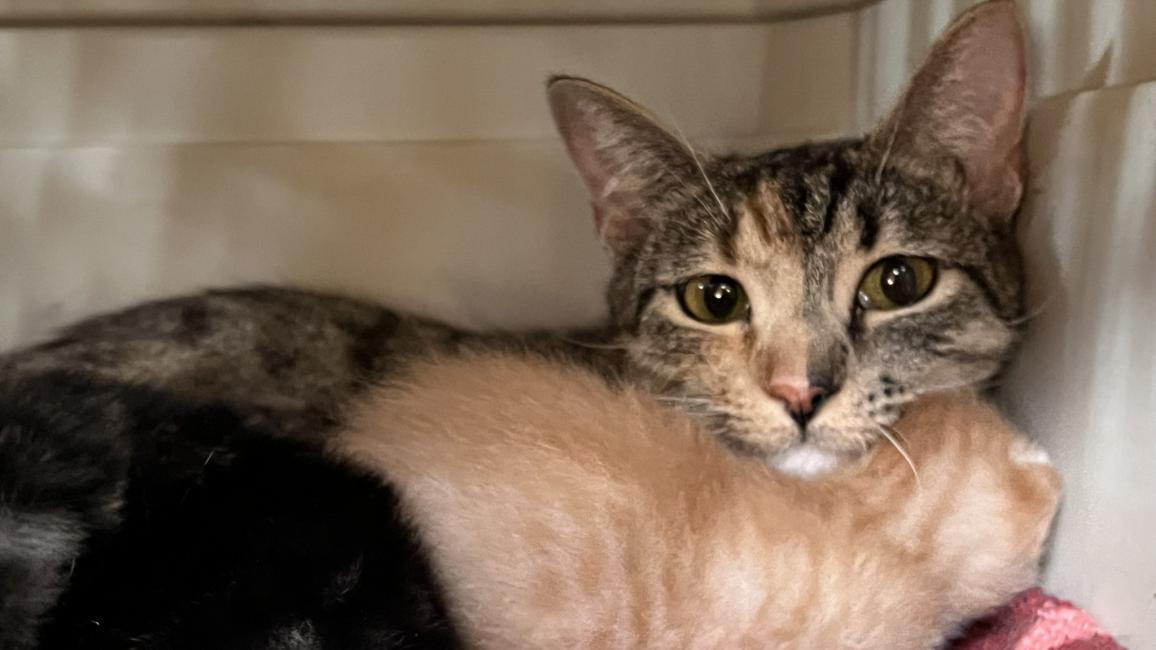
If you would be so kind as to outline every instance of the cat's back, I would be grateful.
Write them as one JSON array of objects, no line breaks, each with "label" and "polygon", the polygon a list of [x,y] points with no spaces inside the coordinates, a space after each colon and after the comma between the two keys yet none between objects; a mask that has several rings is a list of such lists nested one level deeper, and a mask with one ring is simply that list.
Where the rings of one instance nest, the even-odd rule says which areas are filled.
[{"label": "cat's back", "polygon": [[333,294],[270,286],[255,286],[206,292],[151,302],[83,320],[44,342],[0,356],[0,383],[11,386],[45,372],[63,371],[165,390],[198,401],[227,401],[286,435],[314,435],[331,427],[341,404],[367,381],[385,375],[399,352],[454,335],[450,329],[402,316],[380,305]]},{"label": "cat's back", "polygon": [[[253,286],[209,291],[143,303],[122,310],[100,314],[71,325],[43,343],[5,355],[0,366],[6,373],[64,367],[95,372],[114,378],[144,382],[148,380],[194,373],[188,366],[194,358],[228,357],[236,363],[250,356],[268,373],[290,370],[293,363],[305,363],[343,351],[351,364],[372,365],[371,349],[396,331],[400,318],[382,306],[337,295],[273,286]],[[294,361],[290,352],[305,354],[306,360]]]}]

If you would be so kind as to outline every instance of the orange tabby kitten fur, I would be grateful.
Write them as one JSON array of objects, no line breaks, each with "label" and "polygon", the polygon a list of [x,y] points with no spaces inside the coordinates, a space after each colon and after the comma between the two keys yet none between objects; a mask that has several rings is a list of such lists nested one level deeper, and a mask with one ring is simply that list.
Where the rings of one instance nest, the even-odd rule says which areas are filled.
[{"label": "orange tabby kitten fur", "polygon": [[418,362],[402,385],[379,390],[336,444],[336,452],[391,479],[428,547],[458,625],[472,645],[481,648],[933,648],[961,624],[992,609],[1032,583],[1060,492],[1060,480],[1043,455],[973,395],[957,394],[923,399],[896,426],[919,472],[919,482],[893,447],[878,447],[861,460],[826,477],[807,481],[782,476],[755,459],[737,457],[681,416],[633,388],[612,388],[594,374],[544,360],[492,354]]}]

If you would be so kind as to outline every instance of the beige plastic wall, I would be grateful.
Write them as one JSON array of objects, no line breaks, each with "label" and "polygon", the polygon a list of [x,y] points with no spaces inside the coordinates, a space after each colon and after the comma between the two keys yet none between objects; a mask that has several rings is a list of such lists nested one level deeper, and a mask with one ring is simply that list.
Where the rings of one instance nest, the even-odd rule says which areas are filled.
[{"label": "beige plastic wall", "polygon": [[787,23],[245,28],[8,28],[0,34],[0,347],[27,341],[77,316],[154,296],[231,282],[280,281],[350,291],[460,323],[479,326],[553,325],[593,319],[600,313],[605,260],[593,237],[587,200],[554,134],[543,99],[543,82],[550,72],[582,73],[621,88],[675,121],[693,139],[751,146],[852,129],[854,18],[834,15]]},{"label": "beige plastic wall", "polygon": [[[606,262],[592,235],[585,196],[552,132],[541,94],[544,75],[565,70],[608,82],[651,106],[701,143],[746,148],[863,130],[885,109],[936,33],[970,1],[890,0],[875,3],[799,0],[553,2],[530,0],[420,2],[185,0],[0,1],[0,349],[28,342],[77,317],[156,296],[221,284],[272,280],[342,290],[474,327],[560,325],[597,319]],[[1156,649],[1156,326],[1156,47],[1156,1],[1152,0],[1035,0],[1023,3],[1036,44],[1031,148],[1035,177],[1023,228],[1033,283],[1031,336],[1002,393],[1012,414],[1052,450],[1070,485],[1047,578],[1048,586],[1086,606],[1131,647]]]}]

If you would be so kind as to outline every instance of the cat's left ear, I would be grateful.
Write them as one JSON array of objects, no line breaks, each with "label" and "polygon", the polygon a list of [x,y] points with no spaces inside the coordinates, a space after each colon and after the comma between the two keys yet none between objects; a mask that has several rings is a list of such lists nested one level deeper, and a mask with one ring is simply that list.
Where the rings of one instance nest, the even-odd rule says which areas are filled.
[{"label": "cat's left ear", "polygon": [[636,249],[645,239],[656,216],[654,206],[666,193],[696,177],[693,154],[685,145],[639,105],[608,88],[587,80],[573,77],[554,77],[548,82],[547,93],[554,120],[571,157],[583,179],[591,197],[597,231],[603,240],[616,255],[625,255]]},{"label": "cat's left ear", "polygon": [[971,207],[988,219],[1010,219],[1020,203],[1026,178],[1023,138],[1026,114],[1026,38],[1018,11],[1011,0],[990,0],[962,14],[932,48],[897,107],[872,137],[879,147],[923,165],[957,164],[964,174]]}]

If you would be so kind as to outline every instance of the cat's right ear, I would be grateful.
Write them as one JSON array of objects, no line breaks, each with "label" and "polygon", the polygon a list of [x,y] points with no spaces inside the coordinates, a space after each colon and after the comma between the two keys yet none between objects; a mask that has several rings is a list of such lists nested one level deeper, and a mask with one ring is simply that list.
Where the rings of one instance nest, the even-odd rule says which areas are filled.
[{"label": "cat's right ear", "polygon": [[611,89],[581,78],[552,76],[547,85],[548,98],[554,119],[569,154],[580,173],[591,196],[596,228],[601,238],[616,255],[625,255],[636,249],[645,239],[654,219],[653,200],[687,179],[694,178],[694,154],[642,107]]}]

